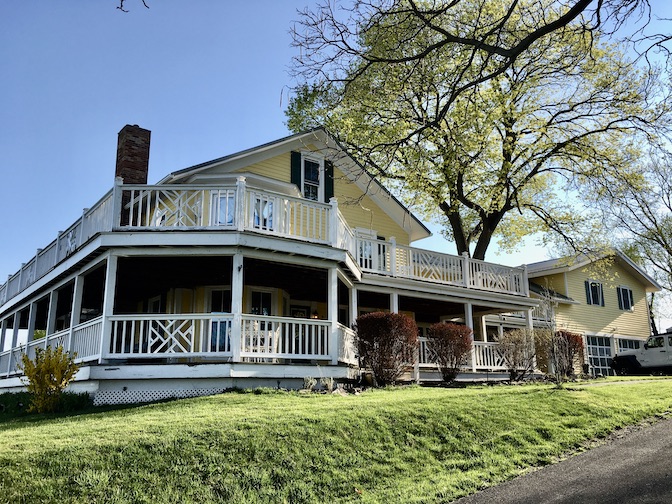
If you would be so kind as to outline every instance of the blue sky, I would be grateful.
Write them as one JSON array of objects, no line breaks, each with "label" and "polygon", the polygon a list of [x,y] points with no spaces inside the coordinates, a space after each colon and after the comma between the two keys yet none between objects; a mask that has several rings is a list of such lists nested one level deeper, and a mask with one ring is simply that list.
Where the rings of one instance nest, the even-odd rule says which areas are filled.
[{"label": "blue sky", "polygon": [[152,130],[149,182],[154,183],[170,172],[287,135],[283,111],[287,101],[288,69],[293,52],[289,30],[298,8],[303,8],[308,1],[255,0],[250,2],[186,2],[182,0],[148,0],[149,11],[137,0],[127,0],[128,14],[116,9],[116,0],[74,1],[3,2],[0,11],[0,144],[2,177],[0,196],[3,208],[0,283],[32,257],[38,247],[44,247],[77,218],[85,207],[91,206],[113,185],[117,133],[127,122]]},{"label": "blue sky", "polygon": [[[154,183],[168,173],[286,136],[284,111],[291,82],[288,71],[294,53],[289,32],[297,10],[313,4],[313,0],[254,0],[246,2],[222,1],[147,0],[151,9],[144,9],[140,0],[126,0],[127,14],[116,9],[117,0],[75,0],[59,1],[36,0],[2,3],[0,10],[0,140],[2,179],[0,201],[3,205],[0,283],[34,255],[38,247],[44,247],[81,215],[82,209],[93,205],[113,185],[117,132],[126,124],[137,124],[152,131],[149,182]],[[490,254],[488,260],[514,265],[546,259],[545,250],[527,246],[523,252],[511,256]],[[439,236],[417,244],[423,247],[453,252]]]}]

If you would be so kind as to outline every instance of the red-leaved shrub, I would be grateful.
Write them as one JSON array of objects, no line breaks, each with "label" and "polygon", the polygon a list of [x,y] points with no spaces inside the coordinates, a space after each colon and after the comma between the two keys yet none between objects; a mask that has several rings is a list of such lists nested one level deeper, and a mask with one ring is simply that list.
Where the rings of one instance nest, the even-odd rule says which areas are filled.
[{"label": "red-leaved shrub", "polygon": [[408,365],[414,361],[418,341],[417,326],[413,320],[402,314],[379,312],[374,312],[357,317],[356,325],[359,353],[363,366],[371,369],[377,387],[393,383],[402,375]]},{"label": "red-leaved shrub", "polygon": [[434,354],[444,381],[449,382],[454,381],[461,367],[465,364],[472,347],[472,330],[464,325],[452,323],[437,323],[429,327],[428,334],[428,345],[430,349]]}]

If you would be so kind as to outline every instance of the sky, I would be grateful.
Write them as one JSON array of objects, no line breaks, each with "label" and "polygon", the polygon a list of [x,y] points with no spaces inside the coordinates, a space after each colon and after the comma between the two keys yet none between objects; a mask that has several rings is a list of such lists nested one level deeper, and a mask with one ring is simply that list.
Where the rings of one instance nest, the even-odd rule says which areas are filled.
[{"label": "sky", "polygon": [[[91,206],[113,186],[118,131],[126,124],[136,124],[152,132],[148,183],[156,183],[168,173],[287,136],[284,113],[292,80],[288,72],[296,49],[291,47],[290,27],[298,17],[297,11],[313,5],[315,0],[273,0],[221,1],[147,0],[148,10],[140,0],[126,0],[127,14],[117,9],[118,0],[37,0],[1,3],[0,9],[0,122],[2,237],[0,244],[0,284],[19,270],[20,266],[80,217],[83,209]],[[529,242],[517,254],[488,253],[488,260],[512,266],[547,259],[552,255]],[[417,242],[416,246],[454,253],[454,248],[435,231],[435,237]]]},{"label": "sky", "polygon": [[[254,0],[246,2],[147,0],[149,10],[138,0],[126,0],[127,14],[117,9],[117,0],[71,0],[60,2],[38,0],[27,2],[4,2],[0,8],[0,140],[2,181],[0,199],[4,208],[0,252],[0,283],[31,259],[37,249],[45,246],[113,186],[117,133],[126,124],[136,124],[152,131],[149,183],[155,183],[168,173],[287,136],[284,113],[292,80],[288,72],[296,49],[291,47],[290,27],[298,17],[297,10],[315,4],[310,0]],[[437,232],[435,237],[416,244],[424,248],[454,251]],[[487,259],[513,265],[531,261],[529,248],[523,257],[493,255]],[[543,251],[534,250],[538,261],[547,258]]]}]

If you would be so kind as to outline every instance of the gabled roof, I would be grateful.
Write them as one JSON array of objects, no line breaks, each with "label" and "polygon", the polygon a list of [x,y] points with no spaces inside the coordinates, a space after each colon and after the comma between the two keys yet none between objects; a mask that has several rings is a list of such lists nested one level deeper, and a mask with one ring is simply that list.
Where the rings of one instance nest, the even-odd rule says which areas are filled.
[{"label": "gabled roof", "polygon": [[232,172],[250,165],[289,151],[304,149],[309,145],[313,145],[328,152],[335,166],[340,170],[390,216],[401,227],[409,230],[410,240],[414,241],[431,236],[431,231],[404,205],[360,164],[345,152],[339,143],[322,128],[316,128],[308,131],[288,136],[277,140],[171,173],[158,182],[159,185],[189,183],[204,172],[215,169],[225,172]]},{"label": "gabled roof", "polygon": [[581,255],[576,258],[571,258],[567,257],[549,260],[533,263],[527,265],[528,278],[536,278],[548,275],[570,272],[587,266],[598,260],[613,256],[628,272],[640,280],[647,292],[653,292],[660,291],[661,287],[656,280],[649,276],[646,272],[623,253],[616,249],[603,254],[598,257],[589,257],[585,255]]}]

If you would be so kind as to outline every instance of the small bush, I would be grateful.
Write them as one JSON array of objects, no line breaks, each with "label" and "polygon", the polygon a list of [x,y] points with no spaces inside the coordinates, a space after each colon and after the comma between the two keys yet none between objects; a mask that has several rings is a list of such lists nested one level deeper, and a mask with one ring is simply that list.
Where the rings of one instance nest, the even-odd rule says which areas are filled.
[{"label": "small bush", "polygon": [[335,381],[333,377],[321,377],[320,380],[320,384],[326,391],[332,393],[335,387]]},{"label": "small bush", "polygon": [[311,377],[304,377],[303,382],[303,389],[305,390],[312,391],[316,385],[317,384],[317,380],[315,378]]},{"label": "small bush", "polygon": [[506,331],[499,340],[499,350],[509,373],[510,381],[520,381],[530,374],[534,372],[536,359],[535,340],[535,331],[525,328]]},{"label": "small bush", "polygon": [[28,391],[31,395],[31,404],[28,411],[40,413],[56,412],[60,403],[62,392],[74,378],[80,366],[74,362],[75,354],[71,354],[65,351],[61,345],[55,349],[51,347],[44,348],[36,348],[35,360],[31,360],[26,354],[23,355],[20,367],[25,375]]},{"label": "small bush", "polygon": [[559,383],[576,375],[575,370],[578,359],[582,365],[584,348],[582,335],[566,331],[557,331],[553,339],[553,343],[551,349],[551,361],[554,368],[554,373],[556,377],[556,381]]},{"label": "small bush", "polygon": [[373,374],[375,386],[384,386],[396,382],[410,363],[414,362],[418,341],[417,327],[414,321],[402,314],[378,312],[361,315],[356,321],[358,348],[362,366],[370,368]]},{"label": "small bush", "polygon": [[428,334],[428,345],[431,351],[435,354],[438,365],[444,381],[449,382],[454,381],[461,367],[465,365],[472,348],[472,330],[464,325],[452,323],[437,323],[429,327]]},{"label": "small bush", "polygon": [[558,385],[575,376],[575,368],[580,368],[583,363],[584,353],[583,337],[579,334],[561,330],[554,333],[548,331],[543,334],[537,334],[535,341],[538,366],[541,370],[549,374]]}]

